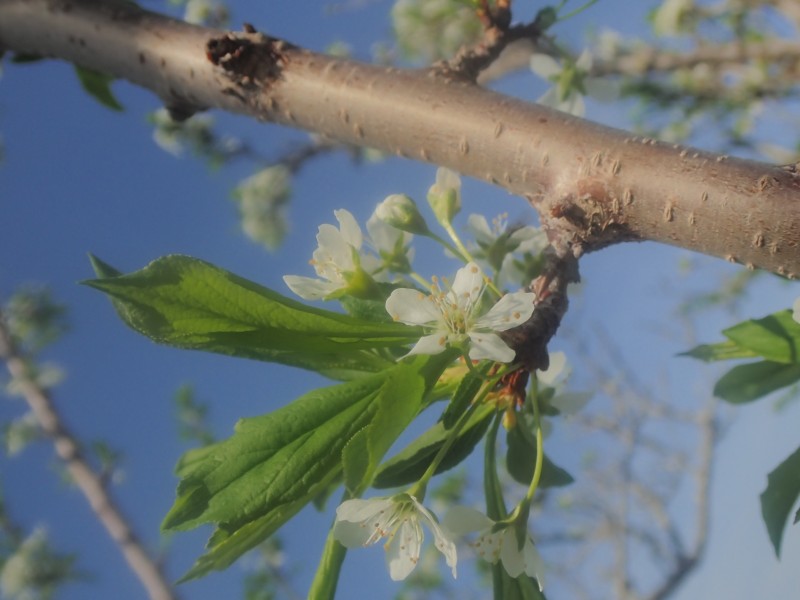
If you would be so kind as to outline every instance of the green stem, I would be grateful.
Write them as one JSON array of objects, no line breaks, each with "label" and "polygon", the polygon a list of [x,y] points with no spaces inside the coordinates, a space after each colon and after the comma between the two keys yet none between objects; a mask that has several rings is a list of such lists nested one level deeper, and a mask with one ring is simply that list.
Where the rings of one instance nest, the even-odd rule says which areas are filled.
[{"label": "green stem", "polygon": [[[599,0],[589,0],[582,5],[583,6],[578,7],[569,13],[565,15],[560,15],[557,21],[562,22],[570,18],[575,16],[595,4]],[[558,9],[559,10],[567,2],[562,2]]]},{"label": "green stem", "polygon": [[450,223],[443,223],[442,225],[457,248],[460,254],[469,262],[476,262],[469,251],[464,245],[461,241],[457,234],[455,230]]},{"label": "green stem", "polygon": [[534,380],[531,397],[534,414],[534,422],[536,441],[536,459],[534,473],[524,501],[529,505],[532,501],[542,475],[543,465],[543,433],[541,425],[541,419],[539,403],[538,386]]},{"label": "green stem", "polygon": [[430,292],[432,288],[431,283],[427,281],[416,272],[412,272],[408,274],[412,279],[422,287]]},{"label": "green stem", "polygon": [[[451,430],[448,437],[443,444],[426,470],[420,478],[407,492],[417,498],[420,502],[423,500],[428,482],[457,439],[460,432],[468,422],[477,407],[481,405],[494,386],[494,383],[498,381],[508,369],[504,368],[499,370],[493,377],[487,380],[487,384],[482,387],[469,406],[460,417]],[[469,359],[467,363],[469,366]]]},{"label": "green stem", "polygon": [[447,439],[439,450],[431,463],[417,482],[407,492],[421,502],[424,498],[427,485],[429,481],[457,438],[458,434],[467,422],[480,402],[476,399],[461,416],[451,431]]},{"label": "green stem", "polygon": [[459,258],[466,263],[472,261],[471,257],[468,252],[465,254],[458,248],[440,236],[432,232],[430,232],[427,236],[439,243],[452,253],[455,256]]},{"label": "green stem", "polygon": [[334,598],[342,565],[347,551],[348,550],[333,537],[333,528],[331,526],[315,576],[308,594],[308,600],[333,600]]}]

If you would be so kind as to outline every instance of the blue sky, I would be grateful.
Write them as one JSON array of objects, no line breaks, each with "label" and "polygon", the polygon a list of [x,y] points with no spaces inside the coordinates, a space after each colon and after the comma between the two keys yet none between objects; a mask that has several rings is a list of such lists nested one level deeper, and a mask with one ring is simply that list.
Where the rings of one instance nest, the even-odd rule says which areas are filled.
[{"label": "blue sky", "polygon": [[[26,66],[6,65],[0,85],[0,127],[6,156],[0,167],[0,295],[4,298],[23,283],[46,283],[70,311],[71,332],[44,354],[63,367],[68,376],[54,394],[67,424],[85,441],[104,439],[124,453],[125,481],[114,490],[126,514],[151,548],[162,547],[157,527],[174,498],[173,464],[187,447],[177,439],[172,396],[181,383],[192,383],[200,399],[209,402],[215,435],[226,438],[238,418],[270,412],[323,380],[296,370],[158,346],[123,327],[103,295],[76,283],[92,276],[86,253],[92,252],[123,271],[136,270],[161,255],[179,253],[200,257],[288,295],[281,278],[285,274],[311,275],[308,265],[318,224],[333,221],[332,210],[347,206],[363,224],[376,203],[391,193],[404,192],[422,201],[436,169],[392,158],[375,166],[356,168],[343,155],[317,161],[296,181],[290,215],[293,227],[282,250],[271,255],[241,235],[229,190],[249,171],[244,163],[213,173],[193,157],[174,158],[155,147],[144,115],[159,107],[156,98],[121,81],[113,86],[126,111],[119,115],[99,106],[81,91],[69,66],[51,62]],[[738,269],[721,261],[692,256],[699,268],[695,276],[681,277],[676,266],[690,254],[652,243],[610,249],[586,258],[581,266],[585,282],[563,327],[573,338],[600,325],[612,335],[636,375],[684,407],[708,394],[718,371],[674,355],[688,347],[674,336],[676,303],[687,290],[713,287],[717,279]],[[782,563],[776,562],[760,519],[758,499],[768,472],[797,447],[798,405],[776,415],[767,401],[741,409],[721,445],[713,477],[712,535],[706,567],[675,598],[784,598],[800,585],[800,536],[796,527],[787,533]],[[58,480],[51,447],[39,443],[12,460],[2,458],[2,484],[11,515],[28,528],[44,523],[56,547],[80,554],[79,566],[92,574],[92,581],[68,586],[59,598],[142,598],[142,591],[80,495]],[[273,2],[234,10],[232,22],[248,21],[267,32],[320,51],[334,41],[347,40],[357,57],[367,58],[372,43],[389,38],[388,2],[367,2],[363,9],[329,13],[325,3]],[[606,0],[556,31],[576,48],[587,29],[610,25],[625,33],[644,34],[643,13],[655,3]],[[307,510],[283,534],[291,563],[300,565],[299,588],[304,591],[318,557],[331,515]],[[345,567],[341,597],[348,598],[361,584],[387,598],[394,589],[384,569],[381,550],[352,551]],[[489,217],[503,211],[530,224],[536,220],[523,201],[484,184],[465,181],[463,215],[481,211]],[[218,123],[275,156],[304,139],[304,134],[220,113]],[[788,307],[800,289],[767,276],[754,286],[741,311],[741,318],[760,316]],[[177,578],[201,552],[208,530],[179,534],[167,542],[169,575]],[[238,563],[227,573],[215,574],[181,589],[187,599],[234,597],[243,567]],[[623,128],[630,120],[624,108],[590,106],[589,116]],[[504,87],[532,101],[545,90],[537,79],[516,77]],[[734,318],[715,315],[703,322],[699,341],[715,341]],[[566,433],[562,445],[548,452],[566,464],[577,460]],[[0,403],[0,419],[19,416],[23,405],[17,400]],[[570,339],[556,339],[554,349],[571,350]],[[445,263],[438,255],[430,259],[430,273]]]}]

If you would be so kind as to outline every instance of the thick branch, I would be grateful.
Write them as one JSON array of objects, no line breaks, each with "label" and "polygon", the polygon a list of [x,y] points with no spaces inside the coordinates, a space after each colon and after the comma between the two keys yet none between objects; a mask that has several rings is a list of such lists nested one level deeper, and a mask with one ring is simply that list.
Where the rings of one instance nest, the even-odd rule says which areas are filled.
[{"label": "thick branch", "polygon": [[735,159],[633,136],[536,105],[420,71],[377,67],[315,54],[251,32],[236,36],[175,21],[122,3],[107,3],[94,0],[0,0],[0,46],[16,51],[57,57],[132,81],[157,93],[169,106],[192,110],[218,108],[325,134],[338,141],[372,147],[448,167],[501,186],[532,201],[559,254],[585,252],[625,240],[655,240],[795,277],[800,271],[800,176],[763,163]]},{"label": "thick branch", "polygon": [[119,548],[128,564],[145,588],[151,600],[173,600],[177,597],[157,565],[149,556],[109,494],[101,478],[88,463],[82,453],[77,442],[61,420],[46,391],[30,378],[28,366],[17,351],[3,318],[0,313],[0,360],[5,362],[9,372],[18,386],[45,435],[52,441],[56,451],[75,484],[85,496],[95,514]]}]

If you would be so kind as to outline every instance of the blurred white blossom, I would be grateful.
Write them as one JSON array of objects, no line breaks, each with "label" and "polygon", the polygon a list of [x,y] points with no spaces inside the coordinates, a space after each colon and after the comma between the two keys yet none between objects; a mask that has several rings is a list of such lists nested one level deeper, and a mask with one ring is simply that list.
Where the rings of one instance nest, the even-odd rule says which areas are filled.
[{"label": "blurred white blossom", "polygon": [[653,29],[656,35],[665,36],[673,36],[681,33],[683,22],[686,14],[694,8],[694,0],[665,0],[653,15]]},{"label": "blurred white blossom", "polygon": [[447,513],[443,521],[444,528],[456,536],[464,536],[470,533],[477,532],[477,539],[470,544],[481,558],[492,564],[500,562],[510,577],[516,578],[523,574],[536,578],[540,592],[544,587],[544,564],[530,536],[526,534],[521,548],[515,527],[508,525],[500,525],[479,511],[463,506],[455,506]]},{"label": "blurred white blossom", "polygon": [[617,85],[611,80],[589,76],[593,61],[591,53],[585,49],[575,62],[567,60],[560,63],[551,56],[544,54],[533,54],[530,60],[530,66],[533,72],[545,79],[553,83],[552,87],[536,101],[542,104],[578,116],[584,116],[585,108],[584,95],[588,95],[594,99],[602,102],[616,99],[619,93]]},{"label": "blurred white blossom", "polygon": [[291,194],[291,171],[285,165],[275,165],[266,168],[242,181],[232,194],[237,203],[240,215],[242,229],[249,238],[271,249],[278,248],[288,229],[286,210]]}]

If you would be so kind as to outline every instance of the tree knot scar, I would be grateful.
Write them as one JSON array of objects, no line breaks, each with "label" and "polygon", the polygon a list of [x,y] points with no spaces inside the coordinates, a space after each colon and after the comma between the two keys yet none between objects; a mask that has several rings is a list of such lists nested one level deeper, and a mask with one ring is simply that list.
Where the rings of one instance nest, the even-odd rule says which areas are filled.
[{"label": "tree knot scar", "polygon": [[243,32],[228,32],[224,36],[210,39],[206,45],[206,56],[211,63],[222,68],[235,82],[244,87],[267,87],[278,78],[286,61],[285,51],[292,46],[282,40],[269,37],[256,31],[252,25],[245,24]]}]

